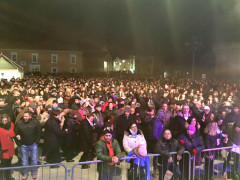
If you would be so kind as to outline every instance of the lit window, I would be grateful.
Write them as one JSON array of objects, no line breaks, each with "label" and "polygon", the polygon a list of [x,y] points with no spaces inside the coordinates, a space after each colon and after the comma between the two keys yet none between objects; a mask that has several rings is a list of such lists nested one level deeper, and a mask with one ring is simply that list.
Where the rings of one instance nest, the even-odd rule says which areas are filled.
[{"label": "lit window", "polygon": [[58,56],[57,54],[52,54],[51,57],[51,63],[56,64],[57,64]]},{"label": "lit window", "polygon": [[70,64],[76,64],[76,56],[77,55],[74,54],[70,55]]},{"label": "lit window", "polygon": [[17,61],[17,53],[15,52],[11,52],[11,60],[15,62]]},{"label": "lit window", "polygon": [[38,63],[38,54],[36,53],[32,53],[32,63]]}]

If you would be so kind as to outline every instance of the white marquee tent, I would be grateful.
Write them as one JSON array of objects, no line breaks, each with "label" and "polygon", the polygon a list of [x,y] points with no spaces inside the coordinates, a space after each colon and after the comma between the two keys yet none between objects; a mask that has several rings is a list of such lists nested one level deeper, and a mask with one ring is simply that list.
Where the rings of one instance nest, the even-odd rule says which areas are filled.
[{"label": "white marquee tent", "polygon": [[0,79],[7,79],[8,81],[12,78],[14,77],[15,78],[23,78],[24,72],[22,67],[15,62],[10,59],[9,58],[5,56],[1,53],[0,56]]}]

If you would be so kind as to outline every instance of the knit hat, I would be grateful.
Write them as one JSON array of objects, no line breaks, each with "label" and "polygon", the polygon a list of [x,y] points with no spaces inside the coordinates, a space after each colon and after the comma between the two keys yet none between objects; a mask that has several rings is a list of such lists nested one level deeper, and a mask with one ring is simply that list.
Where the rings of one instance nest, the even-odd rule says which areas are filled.
[{"label": "knit hat", "polygon": [[188,130],[192,130],[190,131],[196,132],[196,127],[195,126],[190,124],[187,129]]},{"label": "knit hat", "polygon": [[111,128],[110,127],[106,127],[105,129],[104,127],[103,134],[104,135],[108,133],[111,133],[109,134],[113,135],[113,132]]},{"label": "knit hat", "polygon": [[145,157],[147,155],[147,151],[146,146],[145,144],[139,144],[139,146],[135,147],[133,150],[133,154],[140,158]]}]

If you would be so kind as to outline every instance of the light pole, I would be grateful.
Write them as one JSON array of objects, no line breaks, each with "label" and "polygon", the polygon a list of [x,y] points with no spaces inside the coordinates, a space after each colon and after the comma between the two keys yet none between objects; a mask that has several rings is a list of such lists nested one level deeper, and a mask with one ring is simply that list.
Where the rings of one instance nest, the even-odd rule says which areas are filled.
[{"label": "light pole", "polygon": [[189,47],[190,51],[192,51],[192,79],[194,79],[195,65],[195,56],[196,52],[199,52],[201,47],[202,47],[202,43],[199,41],[198,41],[196,37],[193,37],[191,42],[190,43],[188,42],[185,43],[186,46]]}]

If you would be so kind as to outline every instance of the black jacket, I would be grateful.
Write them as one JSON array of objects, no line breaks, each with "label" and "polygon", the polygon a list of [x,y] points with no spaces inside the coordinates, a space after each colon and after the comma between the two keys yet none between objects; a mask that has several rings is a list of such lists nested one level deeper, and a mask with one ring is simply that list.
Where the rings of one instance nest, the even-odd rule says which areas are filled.
[{"label": "black jacket", "polygon": [[[171,155],[170,156],[170,152],[177,152],[178,155],[182,155],[183,154],[185,149],[183,145],[182,147],[177,140],[172,138],[169,140],[165,140],[167,139],[164,138],[160,139],[157,143],[155,147],[155,153],[159,154],[161,155],[159,160],[161,160],[158,162],[161,162],[162,159],[164,164],[165,163],[167,162],[169,157],[171,156],[175,157],[177,156]],[[176,160],[175,162],[177,162]]]},{"label": "black jacket", "polygon": [[51,117],[50,117],[45,124],[45,128],[44,137],[45,146],[50,148],[51,147],[52,149],[56,149],[60,147],[62,138],[66,135],[66,132],[61,130],[60,123],[60,122],[57,118]]},{"label": "black jacket", "polygon": [[29,121],[28,122],[24,122],[23,117],[21,120],[16,123],[15,128],[15,132],[16,136],[19,135],[20,135],[21,138],[20,141],[16,141],[18,145],[31,145],[35,143],[37,143],[38,144],[41,137],[41,127],[38,121],[34,119],[29,119]]},{"label": "black jacket", "polygon": [[87,119],[84,119],[81,124],[81,147],[83,151],[87,151],[95,149],[94,148],[93,134],[95,129],[90,124]]},{"label": "black jacket", "polygon": [[116,126],[115,128],[116,134],[116,138],[118,141],[120,145],[120,147],[122,147],[122,143],[124,134],[124,132],[128,127],[129,129],[129,127],[132,122],[136,123],[136,116],[132,114],[129,115],[128,119],[127,119],[125,114],[123,114],[119,116],[116,122]]}]

